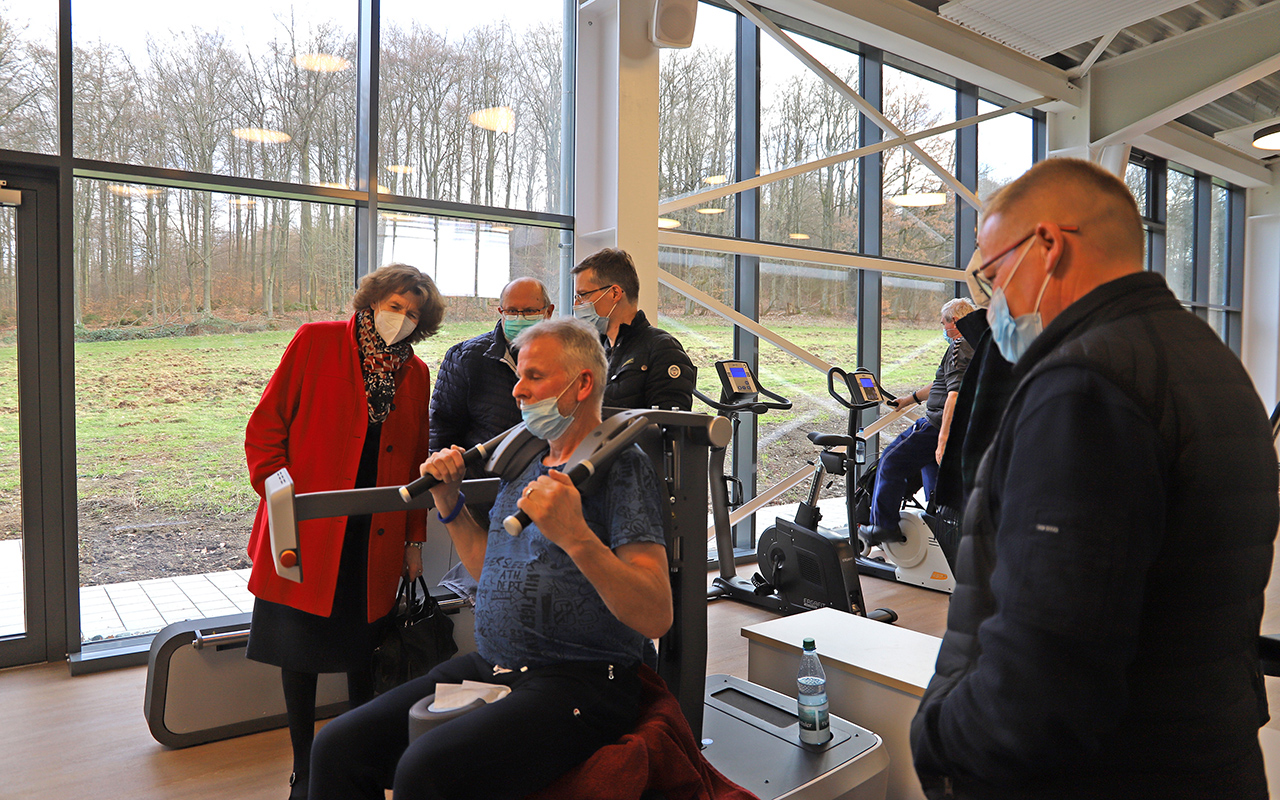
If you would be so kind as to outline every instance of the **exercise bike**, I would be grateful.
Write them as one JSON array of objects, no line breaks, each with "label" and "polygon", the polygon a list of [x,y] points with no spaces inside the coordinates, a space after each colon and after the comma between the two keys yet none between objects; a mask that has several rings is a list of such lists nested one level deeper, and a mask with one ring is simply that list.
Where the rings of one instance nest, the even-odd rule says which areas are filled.
[{"label": "exercise bike", "polygon": [[[821,458],[815,468],[807,502],[801,504],[794,522],[780,518],[760,536],[757,549],[759,571],[748,581],[736,575],[729,510],[741,504],[740,486],[732,476],[724,474],[725,447],[711,448],[709,460],[709,484],[720,573],[713,581],[708,598],[726,597],[787,615],[827,607],[891,623],[897,620],[897,614],[888,608],[867,611],[855,562],[856,553],[848,537],[818,527],[817,501],[825,472],[834,453]],[[735,431],[740,413],[764,414],[769,410],[788,410],[793,404],[786,398],[761,387],[747,362],[732,360],[715,363],[722,389],[719,402],[694,389],[695,396],[733,422]],[[814,442],[842,443],[850,437],[810,432],[809,437]]]},{"label": "exercise bike", "polygon": [[[909,485],[900,513],[901,540],[877,543],[884,556],[871,556],[872,546],[857,536],[858,524],[870,524],[871,501],[876,479],[878,462],[874,463],[855,479],[855,467],[866,464],[866,441],[903,416],[915,415],[912,406],[897,409],[864,428],[858,428],[858,412],[895,398],[881,388],[874,374],[862,367],[849,374],[837,366],[828,371],[828,393],[849,411],[848,431],[855,444],[840,455],[825,447],[821,457],[837,468],[828,470],[834,475],[845,475],[846,481],[847,527],[834,529],[848,538],[857,551],[856,563],[859,573],[949,593],[954,592],[955,580],[950,564],[954,559],[954,523],[941,517],[935,508],[922,506],[914,497],[921,485],[920,481]],[[950,543],[945,548],[940,538]]]}]

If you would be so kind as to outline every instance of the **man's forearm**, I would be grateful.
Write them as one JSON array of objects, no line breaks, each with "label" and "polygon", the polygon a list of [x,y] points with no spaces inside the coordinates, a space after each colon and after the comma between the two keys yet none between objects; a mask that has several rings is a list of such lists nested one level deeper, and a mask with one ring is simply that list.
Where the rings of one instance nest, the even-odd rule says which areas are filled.
[{"label": "man's forearm", "polygon": [[948,393],[943,409],[940,429],[939,444],[939,453],[943,449],[948,438],[956,404],[958,399],[958,392],[953,391]]},{"label": "man's forearm", "polygon": [[452,522],[446,523],[445,527],[464,566],[474,579],[479,580],[487,547],[487,532],[474,519],[465,506]]}]

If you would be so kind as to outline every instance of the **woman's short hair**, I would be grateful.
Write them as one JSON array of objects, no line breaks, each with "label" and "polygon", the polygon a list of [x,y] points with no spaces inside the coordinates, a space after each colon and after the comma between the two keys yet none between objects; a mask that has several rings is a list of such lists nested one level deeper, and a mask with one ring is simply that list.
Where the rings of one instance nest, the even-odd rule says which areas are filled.
[{"label": "woman's short hair", "polygon": [[445,308],[443,299],[433,280],[415,267],[400,262],[383,266],[362,278],[353,299],[353,306],[357,311],[369,308],[393,294],[418,297],[420,302],[418,326],[404,341],[411,344],[436,334],[442,322]]},{"label": "woman's short hair", "polygon": [[952,323],[964,317],[975,310],[974,304],[967,298],[954,298],[945,303],[941,310],[941,317],[944,323]]},{"label": "woman's short hair", "polygon": [[556,317],[536,324],[522,332],[511,343],[512,348],[518,351],[538,338],[553,338],[561,345],[563,352],[562,360],[568,370],[575,373],[584,370],[589,370],[593,377],[593,390],[590,399],[598,403],[602,401],[607,375],[605,354],[597,330],[592,326],[573,317]]}]

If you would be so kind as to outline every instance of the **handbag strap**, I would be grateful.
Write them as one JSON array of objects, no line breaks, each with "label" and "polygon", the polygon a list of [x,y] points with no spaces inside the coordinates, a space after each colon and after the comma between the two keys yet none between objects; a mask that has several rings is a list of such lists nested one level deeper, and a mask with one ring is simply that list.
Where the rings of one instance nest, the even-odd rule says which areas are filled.
[{"label": "handbag strap", "polygon": [[404,617],[411,620],[416,621],[432,617],[439,609],[438,603],[428,590],[425,579],[421,574],[415,579],[409,580],[407,572],[402,575],[399,594],[406,601]]}]

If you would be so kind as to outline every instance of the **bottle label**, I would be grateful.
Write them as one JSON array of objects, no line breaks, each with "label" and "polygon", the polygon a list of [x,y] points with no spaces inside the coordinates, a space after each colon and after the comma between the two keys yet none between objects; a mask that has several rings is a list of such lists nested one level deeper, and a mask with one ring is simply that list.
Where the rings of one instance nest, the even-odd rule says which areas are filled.
[{"label": "bottle label", "polygon": [[808,744],[823,744],[831,738],[829,716],[829,704],[825,701],[817,705],[810,705],[802,703],[798,704],[798,716],[801,741]]}]

